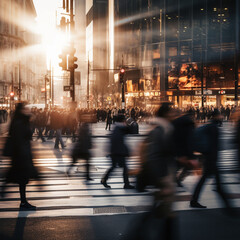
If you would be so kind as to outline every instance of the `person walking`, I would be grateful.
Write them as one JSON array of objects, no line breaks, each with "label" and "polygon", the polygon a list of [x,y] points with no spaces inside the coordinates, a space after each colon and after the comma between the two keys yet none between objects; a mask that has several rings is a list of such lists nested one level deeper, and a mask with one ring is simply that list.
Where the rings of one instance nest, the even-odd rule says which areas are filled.
[{"label": "person walking", "polygon": [[152,239],[174,239],[178,234],[176,214],[172,211],[175,194],[175,166],[176,164],[174,148],[174,128],[171,122],[176,116],[175,110],[171,107],[172,104],[164,101],[156,113],[156,116],[150,122],[152,129],[144,141],[142,146],[141,159],[141,168],[137,178],[136,189],[141,192],[144,191],[147,186],[154,186],[155,191],[153,195],[154,198],[152,207],[149,212],[145,213],[142,218],[136,229],[134,229],[134,233],[130,234],[129,240],[142,240],[149,239],[150,234]]},{"label": "person walking", "polygon": [[190,174],[189,170],[193,169],[190,166],[190,162],[195,159],[195,157],[193,153],[193,148],[191,143],[193,138],[194,130],[195,126],[194,119],[194,112],[191,108],[187,113],[177,118],[172,122],[174,127],[174,132],[175,150],[176,158],[177,156],[178,173],[176,177],[176,180],[178,187],[183,187],[182,182],[186,176]]},{"label": "person walking", "polygon": [[80,127],[79,129],[78,140],[73,149],[72,154],[72,163],[67,172],[68,176],[69,175],[72,167],[76,164],[78,159],[82,159],[86,160],[86,180],[88,181],[93,180],[90,176],[90,166],[89,162],[91,157],[90,150],[92,148],[92,144],[91,135],[89,127],[87,123],[83,123]]},{"label": "person walking", "polygon": [[221,184],[220,176],[219,171],[217,165],[218,158],[219,136],[219,131],[218,127],[220,118],[221,120],[221,115],[217,108],[213,110],[211,123],[210,123],[206,126],[207,128],[206,132],[208,141],[208,151],[206,151],[203,155],[205,159],[204,158],[203,165],[203,174],[196,186],[190,202],[190,207],[197,208],[207,208],[207,206],[201,205],[198,201],[199,197],[202,187],[204,184],[206,179],[212,176],[214,176],[216,181],[217,191],[223,200],[227,209],[230,210],[231,208],[230,204],[225,193]]},{"label": "person walking", "polygon": [[9,132],[9,136],[11,139],[11,160],[12,164],[6,176],[5,184],[2,186],[2,190],[1,195],[4,196],[5,192],[6,184],[9,183],[15,183],[19,184],[20,197],[21,201],[20,206],[20,210],[36,210],[36,206],[31,205],[27,200],[26,195],[26,186],[30,179],[38,179],[39,175],[37,170],[33,164],[31,146],[30,142],[32,139],[32,132],[30,126],[30,110],[25,107],[23,103],[19,103],[16,108],[10,127]]},{"label": "person walking", "polygon": [[128,177],[128,171],[126,161],[126,159],[129,155],[129,151],[127,146],[124,140],[125,135],[129,132],[129,128],[127,127],[125,123],[125,119],[124,115],[119,115],[116,119],[116,125],[110,138],[110,155],[112,162],[112,166],[108,169],[106,173],[103,177],[101,181],[101,185],[102,183],[105,188],[111,188],[111,186],[107,184],[107,181],[110,176],[110,175],[114,169],[118,166],[123,168],[124,189],[132,189],[135,187],[131,185],[130,185]]},{"label": "person walking", "polygon": [[107,130],[108,127],[110,132],[111,129],[112,119],[112,112],[110,108],[107,113],[107,117],[105,130]]}]

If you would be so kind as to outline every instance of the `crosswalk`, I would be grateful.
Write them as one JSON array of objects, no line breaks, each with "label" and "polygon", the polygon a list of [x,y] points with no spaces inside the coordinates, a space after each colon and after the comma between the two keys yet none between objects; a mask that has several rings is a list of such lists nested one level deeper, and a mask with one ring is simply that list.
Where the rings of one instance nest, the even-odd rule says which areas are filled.
[{"label": "crosswalk", "polygon": [[[42,181],[33,181],[28,184],[27,189],[27,197],[30,203],[37,206],[37,211],[19,211],[19,197],[18,186],[13,184],[8,185],[6,198],[0,200],[0,218],[35,217],[81,216],[91,216],[135,213],[145,211],[152,205],[152,194],[154,190],[150,188],[147,192],[139,193],[134,190],[127,190],[123,189],[122,169],[120,168],[114,172],[108,182],[112,188],[106,190],[100,183],[101,177],[110,165],[110,160],[105,157],[96,157],[91,160],[91,176],[94,180],[89,182],[85,181],[84,176],[85,166],[81,161],[72,171],[70,176],[66,174],[66,170],[71,162],[70,158],[64,157],[60,159],[54,158],[39,158],[34,160],[35,164],[40,170],[42,174]],[[183,182],[184,188],[177,188],[174,210],[178,211],[191,210],[189,207],[189,202],[193,188],[197,180],[198,176],[190,176]],[[236,174],[224,174],[224,184],[231,195],[231,200],[236,207],[240,207],[240,191],[239,176]],[[202,195],[201,202],[209,208],[221,208],[222,204],[214,191],[214,182],[209,180]],[[138,167],[138,157],[131,157],[128,163],[129,169],[134,169]],[[0,168],[1,171],[7,168],[10,163],[8,159],[3,159]],[[134,184],[135,178],[130,176],[130,182]],[[1,184],[4,179],[0,177]]]}]

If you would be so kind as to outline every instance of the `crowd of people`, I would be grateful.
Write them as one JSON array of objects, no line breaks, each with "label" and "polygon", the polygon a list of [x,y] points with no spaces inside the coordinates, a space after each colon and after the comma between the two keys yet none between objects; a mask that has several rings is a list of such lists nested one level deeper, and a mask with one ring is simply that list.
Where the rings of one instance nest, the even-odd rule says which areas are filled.
[{"label": "crowd of people", "polygon": [[[142,227],[147,220],[153,217],[166,219],[166,235],[172,235],[174,223],[174,215],[172,211],[176,183],[180,188],[187,173],[201,167],[203,172],[202,176],[196,186],[189,204],[193,208],[206,208],[206,206],[199,203],[199,196],[202,188],[207,178],[214,176],[218,192],[225,204],[227,212],[232,214],[234,212],[230,202],[227,197],[226,192],[221,183],[221,176],[218,169],[219,127],[223,119],[229,120],[230,116],[236,121],[237,131],[236,143],[240,146],[240,111],[237,107],[206,108],[198,109],[190,108],[184,112],[174,108],[171,103],[163,103],[154,114],[154,118],[148,121],[152,128],[142,144],[140,155],[140,168],[135,171],[136,181],[136,187],[130,183],[127,162],[130,153],[124,137],[129,133],[129,128],[126,123],[126,118],[131,117],[136,121],[140,116],[151,116],[136,108],[122,111],[115,108],[106,110],[95,109],[90,111],[85,109],[75,111],[71,110],[54,109],[50,111],[39,109],[32,109],[31,113],[23,104],[18,104],[12,118],[8,136],[12,141],[12,165],[7,174],[5,183],[2,187],[1,195],[4,196],[6,184],[10,182],[18,183],[21,198],[20,209],[25,210],[37,209],[26,200],[26,186],[30,179],[35,179],[40,176],[33,164],[30,143],[33,133],[37,133],[38,137],[44,142],[46,137],[50,139],[56,137],[54,148],[58,149],[60,145],[65,148],[62,138],[62,134],[72,135],[72,140],[76,142],[71,155],[72,161],[67,173],[69,174],[72,167],[76,164],[78,159],[86,159],[86,180],[91,181],[90,171],[91,151],[92,144],[91,139],[91,133],[88,127],[88,123],[83,123],[83,114],[89,114],[96,115],[96,121],[106,121],[109,125],[109,118],[116,123],[110,138],[109,156],[113,165],[106,171],[101,180],[101,184],[107,189],[112,188],[107,182],[116,166],[123,168],[123,189],[136,189],[141,192],[145,190],[147,186],[154,186],[155,190],[153,208],[139,228],[138,234],[141,234]],[[204,122],[210,120],[205,124],[199,124],[204,126],[203,130],[199,131],[196,139],[196,122]],[[196,151],[201,153],[202,161],[195,155]],[[203,143],[198,142],[200,138],[204,139]],[[141,239],[140,235],[135,239]]]}]

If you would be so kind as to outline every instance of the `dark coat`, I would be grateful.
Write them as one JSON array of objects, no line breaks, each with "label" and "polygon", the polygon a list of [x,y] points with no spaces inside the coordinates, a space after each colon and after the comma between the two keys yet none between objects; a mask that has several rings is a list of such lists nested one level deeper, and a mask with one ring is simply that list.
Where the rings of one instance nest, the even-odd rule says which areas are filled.
[{"label": "dark coat", "polygon": [[127,126],[117,125],[114,129],[112,134],[110,138],[110,155],[113,156],[120,156],[124,157],[129,156],[129,151],[127,146],[124,141],[124,139],[125,135],[129,133],[129,129]]},{"label": "dark coat", "polygon": [[175,152],[178,157],[180,157],[185,156],[191,158],[193,157],[193,153],[192,142],[194,131],[195,125],[194,127],[194,122],[189,115],[184,115],[180,117],[173,121],[174,131]]},{"label": "dark coat", "polygon": [[12,182],[21,184],[27,184],[30,179],[38,177],[38,170],[34,167],[32,159],[31,145],[30,142],[32,138],[32,133],[30,128],[29,117],[24,115],[20,114],[16,118],[14,117],[11,124],[9,134],[12,139],[12,145],[13,149],[12,162],[11,167],[7,175],[7,182]]},{"label": "dark coat", "polygon": [[92,147],[92,143],[91,136],[89,128],[87,124],[83,124],[79,129],[79,135],[78,140],[73,149],[72,156],[72,157],[76,158],[80,158],[88,160],[91,157],[90,150]]},{"label": "dark coat", "polygon": [[207,130],[210,145],[209,150],[210,148],[210,152],[207,154],[205,154],[205,159],[203,163],[204,171],[206,171],[208,173],[213,173],[217,171],[218,149],[219,151],[219,131],[218,126],[219,122],[215,121],[213,121],[209,124],[208,125]]}]

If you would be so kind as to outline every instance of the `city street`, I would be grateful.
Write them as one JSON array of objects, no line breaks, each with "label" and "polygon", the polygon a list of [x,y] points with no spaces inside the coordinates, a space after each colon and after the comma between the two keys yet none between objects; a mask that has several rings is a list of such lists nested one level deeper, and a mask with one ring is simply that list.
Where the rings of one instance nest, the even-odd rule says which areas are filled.
[{"label": "city street", "polygon": [[[151,195],[153,188],[143,193],[139,193],[134,190],[123,190],[122,169],[118,168],[109,180],[112,189],[105,189],[100,183],[102,175],[110,165],[110,160],[106,158],[109,132],[104,130],[104,123],[99,123],[92,126],[94,146],[91,164],[91,176],[95,181],[86,182],[83,175],[85,169],[82,161],[74,168],[69,177],[65,172],[71,160],[69,156],[72,144],[70,139],[66,140],[67,148],[63,150],[53,150],[53,140],[43,143],[39,140],[33,142],[34,161],[42,173],[42,180],[38,182],[31,182],[27,187],[27,196],[30,203],[37,206],[37,212],[19,211],[19,195],[17,186],[9,184],[6,197],[0,200],[0,239],[11,239],[15,236],[19,239],[43,239],[101,239],[106,240],[123,239],[129,227],[134,225],[143,212],[148,210],[152,202]],[[215,184],[213,180],[208,180],[201,197],[200,202],[209,208],[202,210],[197,210],[189,208],[189,201],[198,176],[191,175],[185,179],[183,188],[177,188],[177,192],[174,207],[178,217],[179,238],[184,240],[189,239],[239,239],[239,228],[240,218],[227,216],[222,208],[222,203],[215,190]],[[222,171],[224,185],[234,206],[240,209],[240,175],[235,173],[236,163],[234,155],[236,151],[231,149],[232,127],[230,123],[225,122],[221,129],[222,135],[223,149],[220,153],[220,160],[219,164]],[[127,141],[132,151],[132,155],[128,163],[129,169],[135,169],[138,165],[138,147],[150,127],[144,123],[140,125],[140,135],[128,136]],[[1,175],[1,184],[3,181],[3,174],[10,162],[6,158],[2,158],[0,167]],[[134,184],[135,180],[132,176],[129,181]],[[5,139],[1,138],[1,148]]]}]

